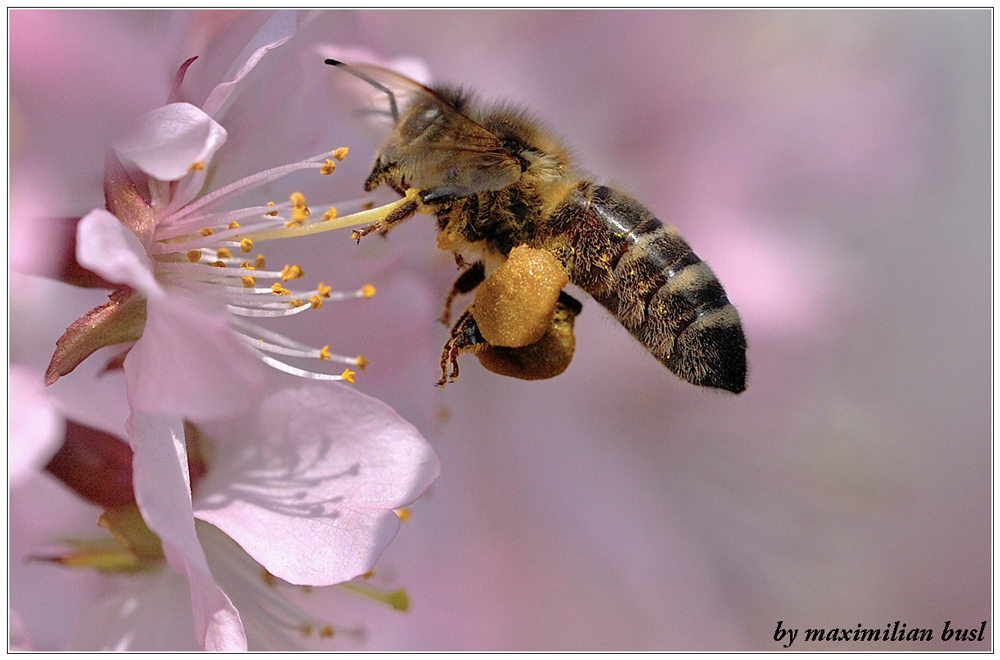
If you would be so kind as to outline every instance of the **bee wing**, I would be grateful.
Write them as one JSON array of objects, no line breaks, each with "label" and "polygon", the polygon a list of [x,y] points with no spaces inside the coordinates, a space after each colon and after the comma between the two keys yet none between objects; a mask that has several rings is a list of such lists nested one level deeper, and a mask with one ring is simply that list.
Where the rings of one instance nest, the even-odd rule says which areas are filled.
[{"label": "bee wing", "polygon": [[326,60],[367,84],[368,107],[363,112],[390,120],[396,129],[380,150],[376,170],[400,166],[405,171],[408,186],[421,189],[425,201],[448,197],[463,197],[482,191],[502,189],[517,181],[520,175],[520,164],[504,147],[496,136],[458,110],[453,103],[433,90],[398,73],[373,65],[347,65],[335,60]]}]

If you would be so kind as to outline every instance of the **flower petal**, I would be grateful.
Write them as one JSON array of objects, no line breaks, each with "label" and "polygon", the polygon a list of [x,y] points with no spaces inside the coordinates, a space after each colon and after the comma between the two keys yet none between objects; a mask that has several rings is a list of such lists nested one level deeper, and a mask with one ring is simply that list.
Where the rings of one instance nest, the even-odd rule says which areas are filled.
[{"label": "flower petal", "polygon": [[41,376],[29,369],[13,365],[9,369],[8,390],[10,397],[8,439],[8,473],[11,487],[18,485],[24,479],[42,469],[61,445],[64,431],[64,420],[50,402],[43,389]]},{"label": "flower petal", "polygon": [[124,363],[131,408],[153,414],[172,414],[195,420],[223,417],[241,412],[253,404],[256,391],[264,381],[265,366],[236,337],[229,327],[225,314],[220,311],[207,310],[194,301],[179,295],[170,294],[147,303],[147,319],[142,338],[132,348]]},{"label": "flower petal", "polygon": [[137,503],[148,526],[160,537],[168,563],[179,573],[188,578],[197,637],[204,650],[246,650],[246,639],[238,613],[226,594],[218,587],[210,573],[205,556],[196,534],[192,510],[183,422],[179,416],[150,415],[135,411],[129,421],[129,438],[133,451],[133,480]]},{"label": "flower petal", "polygon": [[292,11],[277,11],[271,17],[258,31],[236,59],[225,76],[225,82],[219,84],[212,91],[203,106],[206,113],[216,118],[220,118],[237,85],[259,62],[268,51],[283,44],[294,35],[297,29],[297,13]]},{"label": "flower petal", "polygon": [[[216,444],[214,468],[199,486],[196,516],[221,528],[273,574],[294,584],[324,585],[343,582],[369,570],[398,530],[399,521],[393,510],[414,501],[439,474],[439,460],[419,432],[383,403],[340,385],[304,385],[279,391],[263,401],[256,416],[238,429],[228,426],[229,444]],[[210,438],[216,437],[210,425],[203,429]]]},{"label": "flower petal", "polygon": [[114,215],[102,209],[95,209],[81,219],[77,228],[77,241],[76,256],[79,264],[112,282],[124,284],[136,289],[150,299],[161,296],[164,292],[153,276],[151,263],[145,249],[133,233],[126,228]]},{"label": "flower petal", "polygon": [[138,128],[129,136],[115,141],[114,147],[120,158],[133,164],[150,176],[161,181],[176,181],[188,174],[194,167],[207,165],[216,151],[224,144],[227,138],[226,130],[210,116],[200,109],[188,103],[173,103],[154,109],[144,115]]}]

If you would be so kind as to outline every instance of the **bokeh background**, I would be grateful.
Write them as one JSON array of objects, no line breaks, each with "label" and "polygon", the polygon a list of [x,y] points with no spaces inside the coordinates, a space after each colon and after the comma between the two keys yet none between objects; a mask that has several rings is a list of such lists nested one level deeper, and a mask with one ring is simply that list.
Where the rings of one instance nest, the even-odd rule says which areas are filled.
[{"label": "bokeh background", "polygon": [[[717,273],[742,316],[749,344],[750,388],[738,397],[701,390],[675,379],[592,300],[577,321],[577,355],[565,374],[548,382],[519,382],[488,373],[467,356],[458,382],[438,391],[438,356],[448,331],[435,320],[456,269],[450,256],[435,250],[432,222],[419,216],[384,240],[372,236],[357,247],[347,231],[266,249],[270,259],[297,259],[308,272],[348,289],[370,281],[380,289],[374,300],[329,305],[281,330],[372,361],[357,387],[386,401],[419,426],[441,456],[443,473],[382,559],[372,580],[406,586],[412,609],[404,615],[338,592],[314,591],[304,602],[334,621],[367,626],[366,649],[573,650],[779,649],[774,628],[884,628],[888,622],[935,630],[934,643],[794,644],[794,649],[984,649],[992,647],[991,250],[991,11],[355,11],[306,14],[296,39],[268,55],[228,117],[231,139],[219,156],[217,183],[347,144],[352,152],[331,182],[307,192],[309,200],[357,198],[378,141],[358,124],[338,72],[322,65],[318,45],[359,47],[387,60],[405,56],[422,59],[434,80],[462,83],[485,98],[522,102],[571,146],[581,167],[599,182],[620,186],[676,227]],[[266,15],[231,12],[10,12],[10,269],[51,273],[59,254],[60,222],[102,205],[104,148],[144,112],[165,102],[177,65],[200,54],[185,83],[187,99],[199,103]],[[40,649],[68,645],[89,599],[112,588],[99,577],[66,577],[63,568],[24,564],[21,545],[11,553],[11,601]],[[22,331],[12,317],[11,360],[30,363],[58,337]],[[944,622],[975,629],[988,620],[983,643],[944,643],[938,637]],[[39,598],[43,581],[63,599]]]}]

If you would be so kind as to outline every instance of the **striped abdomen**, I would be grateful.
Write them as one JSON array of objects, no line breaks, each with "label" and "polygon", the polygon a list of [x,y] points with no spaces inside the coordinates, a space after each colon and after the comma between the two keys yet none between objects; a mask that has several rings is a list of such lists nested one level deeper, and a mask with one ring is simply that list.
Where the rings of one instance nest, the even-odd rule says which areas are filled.
[{"label": "striped abdomen", "polygon": [[673,227],[666,226],[633,198],[607,187],[583,182],[569,193],[552,215],[549,227],[554,237],[562,232],[570,244],[562,251],[571,281],[584,289],[603,305],[672,372],[694,384],[720,388],[739,393],[746,387],[746,343],[737,311],[729,302],[721,284],[709,268],[691,249]]}]

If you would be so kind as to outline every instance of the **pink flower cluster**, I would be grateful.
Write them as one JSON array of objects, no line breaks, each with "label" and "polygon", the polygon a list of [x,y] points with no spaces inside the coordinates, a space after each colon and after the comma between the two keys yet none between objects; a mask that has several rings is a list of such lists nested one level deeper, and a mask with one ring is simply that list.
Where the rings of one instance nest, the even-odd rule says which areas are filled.
[{"label": "pink flower cluster", "polygon": [[[65,327],[44,379],[51,389],[43,389],[40,370],[30,361],[12,369],[11,478],[14,534],[19,534],[17,508],[30,502],[37,516],[47,516],[44,497],[17,492],[53,475],[105,510],[100,519],[119,545],[77,540],[70,549],[30,550],[31,557],[133,577],[93,614],[76,642],[83,648],[236,650],[285,644],[287,629],[331,635],[334,629],[280,603],[266,586],[276,578],[293,585],[322,586],[343,583],[368,573],[400,527],[398,510],[417,499],[440,472],[437,456],[418,431],[385,404],[335,380],[352,380],[366,360],[311,347],[255,322],[322,308],[324,301],[373,295],[370,284],[342,294],[321,282],[312,291],[287,288],[303,274],[297,264],[269,271],[262,256],[254,257],[254,232],[304,225],[309,212],[301,193],[286,194],[287,202],[267,204],[259,190],[298,170],[332,170],[344,149],[252,174],[220,187],[213,184],[229,135],[225,117],[256,65],[296,35],[298,15],[280,11],[266,19],[200,105],[181,101],[189,60],[178,70],[169,102],[144,114],[107,155],[103,205],[78,221],[75,261],[114,289],[110,298]],[[20,290],[55,291],[78,307],[92,292],[14,274]],[[62,322],[44,309],[59,299],[42,293],[22,302],[39,311],[37,329]],[[25,251],[52,234],[24,231]],[[18,644],[31,647],[33,630],[20,622]],[[125,493],[110,494],[108,483],[123,480]],[[254,204],[240,208],[233,200],[254,194]],[[318,369],[293,366],[295,360],[312,360]],[[329,373],[324,362],[349,366]],[[20,24],[45,17],[21,16]]]}]

